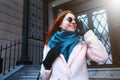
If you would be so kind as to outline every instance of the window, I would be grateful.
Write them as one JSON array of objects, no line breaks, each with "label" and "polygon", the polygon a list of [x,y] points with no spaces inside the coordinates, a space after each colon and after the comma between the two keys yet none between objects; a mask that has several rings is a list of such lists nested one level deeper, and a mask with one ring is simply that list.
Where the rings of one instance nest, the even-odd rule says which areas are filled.
[{"label": "window", "polygon": [[[91,27],[89,27],[91,23],[93,25],[92,28],[94,32],[97,36],[100,41],[101,39],[101,41],[104,45],[106,49],[109,54],[109,58],[105,63],[101,62],[102,63],[95,63],[99,65],[104,64],[113,64],[112,59],[112,54],[110,42],[109,30],[108,26],[107,17],[106,10],[104,9],[102,10],[98,10],[91,13],[90,12],[91,16],[90,17],[89,16],[90,20],[92,20],[92,23],[88,21],[88,17],[87,14],[82,14],[81,16],[81,14],[77,16],[77,17],[80,22],[80,19],[83,23],[83,24],[84,29],[88,29]],[[87,64],[89,65],[93,65],[92,64],[91,60],[87,60]]]}]

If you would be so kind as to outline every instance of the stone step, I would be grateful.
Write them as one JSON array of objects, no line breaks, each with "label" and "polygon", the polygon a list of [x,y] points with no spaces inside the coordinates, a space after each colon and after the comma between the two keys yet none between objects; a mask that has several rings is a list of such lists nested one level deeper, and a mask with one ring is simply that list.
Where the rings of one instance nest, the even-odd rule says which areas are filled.
[{"label": "stone step", "polygon": [[25,66],[19,70],[15,73],[6,79],[7,80],[37,80],[37,79],[39,75],[40,70],[40,66]]},{"label": "stone step", "polygon": [[18,80],[37,80],[37,76],[19,76]]},{"label": "stone step", "polygon": [[26,72],[25,75],[28,76],[35,76],[39,74],[38,72]]},{"label": "stone step", "polygon": [[120,80],[120,68],[95,68],[91,69],[88,69],[89,79],[90,80]]},{"label": "stone step", "polygon": [[89,78],[89,80],[120,80],[120,78]]}]

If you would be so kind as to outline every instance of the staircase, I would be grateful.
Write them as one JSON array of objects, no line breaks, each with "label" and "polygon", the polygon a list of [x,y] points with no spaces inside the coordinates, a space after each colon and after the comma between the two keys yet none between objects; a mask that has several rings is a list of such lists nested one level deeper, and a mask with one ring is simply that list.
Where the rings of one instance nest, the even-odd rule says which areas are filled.
[{"label": "staircase", "polygon": [[89,79],[90,80],[120,80],[120,68],[95,68],[91,69],[88,69]]},{"label": "staircase", "polygon": [[40,66],[25,66],[19,70],[7,78],[3,80],[41,80],[39,78],[40,72],[39,74],[40,70]]},{"label": "staircase", "polygon": [[[36,66],[30,65],[32,66],[25,65],[25,66],[21,68],[14,73],[8,77],[3,79],[0,79],[1,80],[43,80],[41,79],[40,78],[40,67],[41,69],[40,65]],[[120,68],[94,68],[92,69],[88,69],[89,80],[120,80]]]}]

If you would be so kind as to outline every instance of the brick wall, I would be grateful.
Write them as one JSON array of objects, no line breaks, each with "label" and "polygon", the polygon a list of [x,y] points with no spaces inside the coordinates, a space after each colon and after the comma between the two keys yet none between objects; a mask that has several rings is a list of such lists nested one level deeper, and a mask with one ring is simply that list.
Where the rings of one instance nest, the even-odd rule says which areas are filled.
[{"label": "brick wall", "polygon": [[0,46],[1,44],[4,45],[6,43],[8,43],[15,40],[21,39],[22,35],[22,22],[23,8],[23,0],[0,0]]}]

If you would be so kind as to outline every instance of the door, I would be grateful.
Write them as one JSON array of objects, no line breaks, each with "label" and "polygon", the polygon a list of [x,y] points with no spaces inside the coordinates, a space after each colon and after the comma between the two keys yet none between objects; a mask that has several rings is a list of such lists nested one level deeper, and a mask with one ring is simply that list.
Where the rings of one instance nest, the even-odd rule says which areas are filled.
[{"label": "door", "polygon": [[[112,23],[111,23],[110,19],[111,19],[109,15],[112,15],[108,12],[110,12],[110,8],[108,8],[107,1],[106,2],[103,0],[74,0],[76,1],[69,0],[69,1],[62,4],[57,4],[60,2],[55,2],[55,1],[50,4],[55,6],[51,6],[50,9],[51,10],[53,14],[49,14],[53,16],[55,16],[51,19],[55,19],[53,18],[56,17],[57,14],[63,10],[71,10],[75,12],[79,21],[82,21],[84,29],[92,29],[97,36],[99,40],[103,43],[108,53],[109,57],[109,58],[106,62],[102,62],[98,63],[92,61],[88,59],[87,61],[87,65],[90,67],[108,67],[119,66],[119,56],[120,58],[119,53],[120,55],[119,50],[119,48],[117,44],[117,36],[116,38],[113,34],[115,33],[113,33],[115,29],[111,28],[111,24],[114,24]],[[53,20],[48,20],[51,21]]]}]

